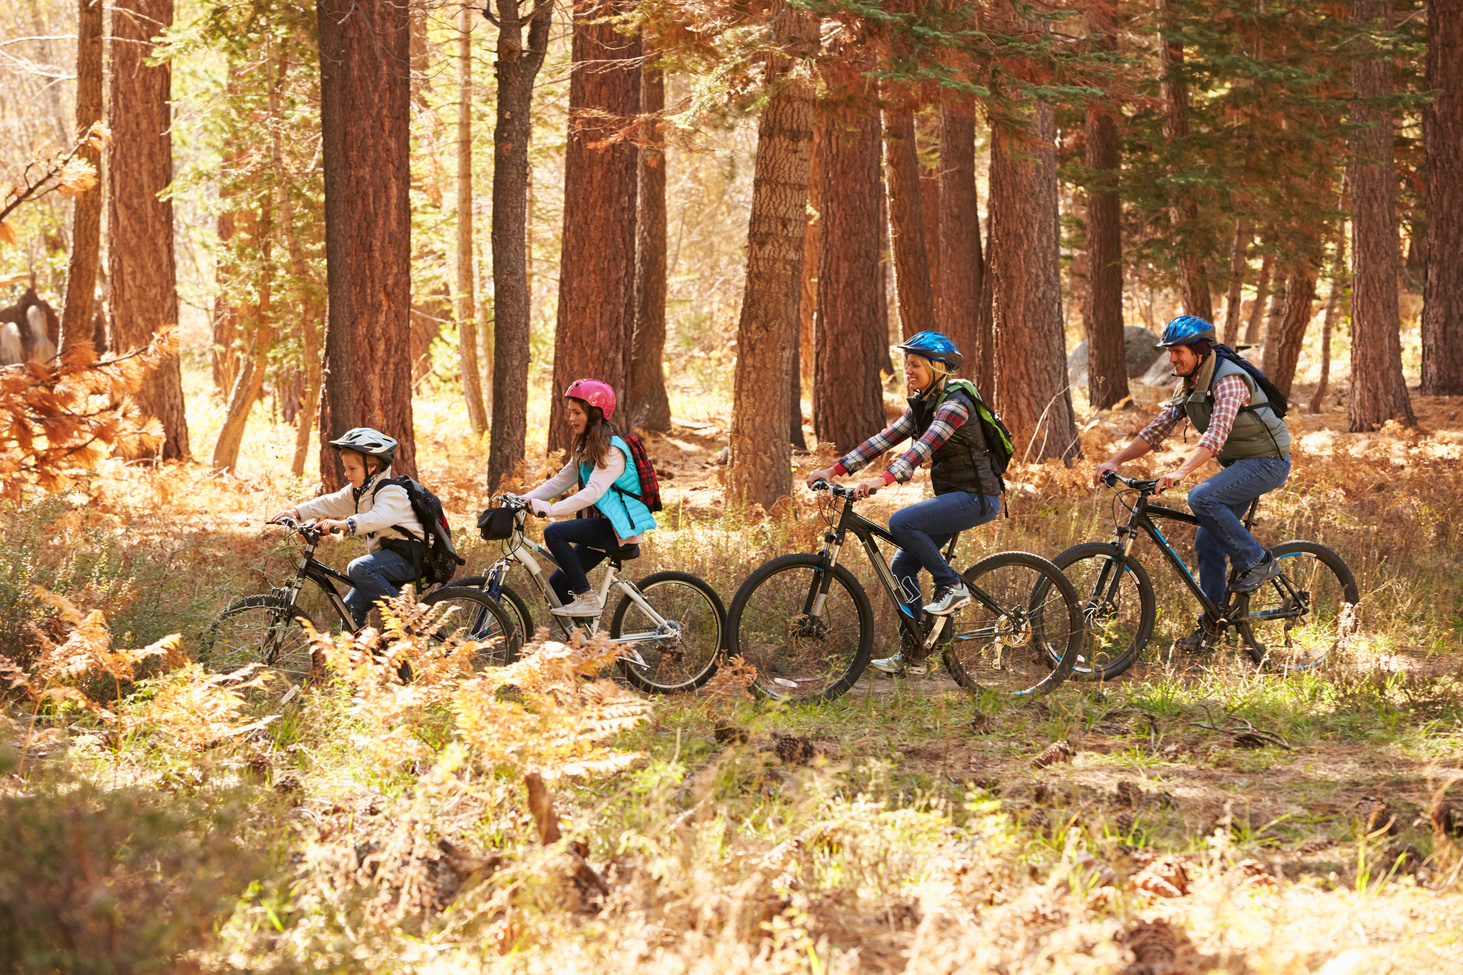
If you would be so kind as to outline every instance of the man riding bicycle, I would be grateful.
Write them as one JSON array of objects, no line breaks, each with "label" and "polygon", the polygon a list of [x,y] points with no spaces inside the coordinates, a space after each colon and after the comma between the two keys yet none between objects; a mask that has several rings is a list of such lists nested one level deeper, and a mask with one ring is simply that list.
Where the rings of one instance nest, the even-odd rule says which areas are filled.
[{"label": "man riding bicycle", "polygon": [[[1224,606],[1227,591],[1250,594],[1281,572],[1276,561],[1240,521],[1253,500],[1285,484],[1290,471],[1290,435],[1284,422],[1272,409],[1264,391],[1243,366],[1215,350],[1215,328],[1208,320],[1185,314],[1168,322],[1158,347],[1167,349],[1175,372],[1182,380],[1173,398],[1127,446],[1094,469],[1093,484],[1125,463],[1156,449],[1180,421],[1186,418],[1203,436],[1179,466],[1157,478],[1160,491],[1179,483],[1212,459],[1217,459],[1222,470],[1193,488],[1186,500],[1200,523],[1194,542],[1202,592],[1216,606]],[[1216,622],[1201,613],[1196,630],[1177,645],[1186,652],[1200,652],[1217,640]],[[1227,584],[1226,558],[1239,575],[1232,585]]]}]

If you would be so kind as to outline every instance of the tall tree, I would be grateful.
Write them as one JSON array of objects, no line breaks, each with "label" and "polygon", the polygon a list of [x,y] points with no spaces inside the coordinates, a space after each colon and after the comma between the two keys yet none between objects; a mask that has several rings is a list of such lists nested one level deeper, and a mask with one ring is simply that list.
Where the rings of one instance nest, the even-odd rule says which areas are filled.
[{"label": "tall tree", "polygon": [[880,256],[880,126],[878,114],[847,100],[824,110],[821,235],[815,340],[815,365],[813,391],[813,425],[817,438],[847,451],[882,428],[884,421],[880,372],[888,345]]},{"label": "tall tree", "polygon": [[483,12],[499,29],[495,70],[497,85],[491,239],[494,304],[492,399],[492,421],[487,480],[490,491],[495,491],[500,481],[524,456],[531,314],[527,256],[530,114],[534,82],[546,55],[552,16],[552,0],[540,0],[523,15],[518,0],[495,0],[497,15],[486,5]]},{"label": "tall tree", "polygon": [[[1182,144],[1189,136],[1189,92],[1184,63],[1185,58],[1184,47],[1175,37],[1175,29],[1168,12],[1173,6],[1173,0],[1160,0],[1160,6],[1165,12],[1164,34],[1159,45],[1162,80],[1162,96],[1166,106],[1164,135],[1171,142]],[[1197,202],[1182,193],[1171,213],[1180,249],[1180,278],[1184,311],[1213,322],[1213,316],[1207,275],[1202,259],[1194,253],[1194,245],[1185,239],[1195,231],[1199,214]]]},{"label": "tall tree", "polygon": [[[73,215],[71,255],[68,268],[59,347],[63,353],[78,342],[91,339],[95,287],[100,253],[100,227],[102,192],[97,189],[82,194],[76,199]],[[103,121],[103,0],[78,0],[76,105],[75,118],[78,139]],[[101,162],[100,148],[88,146],[81,154],[99,173]]]},{"label": "tall tree", "polygon": [[1259,322],[1270,296],[1270,289],[1275,260],[1274,251],[1267,251],[1262,257],[1261,265],[1256,282],[1256,295],[1244,332],[1244,343],[1254,346],[1259,340]]},{"label": "tall tree", "polygon": [[905,339],[917,332],[934,329],[933,298],[921,192],[922,186],[913,115],[908,106],[893,106],[884,110],[884,128],[887,163],[889,207],[897,291],[899,302],[901,333]]},{"label": "tall tree", "polygon": [[1282,392],[1289,397],[1305,333],[1312,314],[1318,273],[1314,265],[1300,263],[1291,268],[1287,276],[1281,314],[1270,323],[1274,329],[1266,338],[1262,368]]},{"label": "tall tree", "polygon": [[1252,235],[1247,218],[1241,215],[1237,221],[1231,252],[1229,283],[1227,292],[1222,342],[1232,347],[1238,340],[1242,317],[1242,291],[1249,247]]},{"label": "tall tree", "polygon": [[[177,327],[179,314],[173,232],[173,206],[165,191],[172,179],[171,112],[171,70],[169,62],[147,64],[153,53],[153,39],[173,23],[173,0],[119,0],[113,11],[112,75],[108,112],[113,141],[108,159],[109,188],[109,245],[112,333],[119,349],[146,345],[160,329]],[[162,421],[164,439],[158,450],[162,459],[187,459],[190,453],[179,358],[175,353],[161,360],[147,375],[136,398],[142,411]]]},{"label": "tall tree", "polygon": [[409,184],[410,29],[407,4],[316,0],[320,54],[322,147],[325,196],[328,314],[325,342],[325,377],[320,416],[321,479],[328,490],[345,483],[338,455],[327,443],[354,426],[372,426],[400,441],[395,464],[396,472],[416,475],[409,348],[411,291]]},{"label": "tall tree", "polygon": [[458,14],[457,214],[456,283],[456,308],[463,389],[470,428],[479,437],[487,430],[487,412],[482,389],[482,369],[478,359],[478,326],[475,303],[472,141],[472,36],[474,8],[464,2]]},{"label": "tall tree", "polygon": [[1422,344],[1421,393],[1440,395],[1463,395],[1463,0],[1429,0],[1427,7],[1427,44],[1425,88],[1438,93],[1422,112],[1426,160],[1427,259],[1421,328]]},{"label": "tall tree", "polygon": [[[1109,409],[1129,396],[1122,302],[1121,204],[1118,185],[1121,157],[1120,138],[1110,105],[1094,98],[1087,103],[1085,116],[1085,161],[1091,177],[1087,188],[1086,231],[1089,271],[1089,296],[1082,309],[1088,339],[1089,401],[1095,409]],[[1112,9],[1100,0],[1088,6],[1088,27],[1098,50],[1116,52],[1116,27]]]},{"label": "tall tree", "polygon": [[1068,462],[1082,455],[1067,380],[1062,317],[1054,109],[1047,103],[1028,104],[1034,139],[1007,123],[993,123],[990,178],[990,277],[994,333],[995,401],[1017,438],[1018,455],[1033,460],[1060,458]]},{"label": "tall tree", "polygon": [[927,146],[920,153],[921,206],[933,309],[938,306],[935,297],[941,291],[941,279],[939,265],[941,242],[939,218],[941,210],[940,195],[940,169],[938,155],[940,117],[937,110],[921,113],[916,119],[915,127],[917,140]]},{"label": "tall tree", "polygon": [[[1348,400],[1348,427],[1354,432],[1374,429],[1389,419],[1400,418],[1409,427],[1416,422],[1403,375],[1400,348],[1400,317],[1397,275],[1399,254],[1396,218],[1392,108],[1387,104],[1393,93],[1391,56],[1380,53],[1375,44],[1366,44],[1351,61],[1351,77],[1353,89],[1350,186],[1352,199],[1353,259],[1351,385]],[[1356,0],[1353,7],[1354,22],[1384,32],[1391,27],[1391,0]]]},{"label": "tall tree", "polygon": [[633,122],[641,107],[641,33],[623,33],[616,21],[634,10],[633,0],[585,0],[574,7],[569,113],[569,136],[565,159],[563,221],[554,366],[554,389],[548,435],[549,451],[570,447],[573,435],[564,421],[565,406],[561,391],[576,379],[590,375],[607,383],[623,397],[627,391],[635,314],[635,258],[639,151],[631,139],[610,139],[610,146],[596,146]]},{"label": "tall tree", "polygon": [[[748,232],[746,275],[737,335],[738,340],[727,482],[733,499],[769,508],[791,492],[791,450],[786,436],[789,412],[788,395],[797,337],[814,120],[814,88],[807,68],[778,51],[766,55],[766,84],[772,93],[759,118]],[[817,20],[804,10],[790,6],[784,11],[779,39],[788,55],[814,53],[818,44]]]},{"label": "tall tree", "polygon": [[954,341],[966,359],[965,371],[985,392],[990,389],[992,351],[987,336],[982,334],[980,308],[985,288],[986,269],[982,246],[975,173],[975,122],[970,98],[952,98],[940,107],[939,246],[939,287],[935,295],[935,320],[940,330]]},{"label": "tall tree", "polygon": [[660,431],[670,430],[671,414],[663,367],[666,332],[667,252],[666,155],[663,144],[664,133],[665,81],[664,70],[657,62],[646,63],[643,76],[643,111],[650,120],[649,138],[641,150],[638,175],[639,209],[637,220],[636,275],[636,309],[629,390],[632,424],[645,429]]}]

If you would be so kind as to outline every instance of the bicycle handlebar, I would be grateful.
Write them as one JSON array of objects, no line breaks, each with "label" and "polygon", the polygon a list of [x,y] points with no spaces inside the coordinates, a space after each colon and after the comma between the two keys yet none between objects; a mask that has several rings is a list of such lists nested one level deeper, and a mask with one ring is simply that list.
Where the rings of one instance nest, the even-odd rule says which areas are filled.
[{"label": "bicycle handlebar", "polygon": [[1120,475],[1115,471],[1107,471],[1103,477],[1103,483],[1111,489],[1119,482],[1146,495],[1156,493],[1158,480],[1145,480],[1128,478]]},{"label": "bicycle handlebar", "polygon": [[272,521],[268,523],[282,526],[291,531],[298,532],[304,535],[318,537],[328,534],[334,534],[340,531],[338,528],[322,529],[317,523],[308,521],[302,522],[289,517],[283,517]]},{"label": "bicycle handlebar", "polygon": [[829,491],[833,496],[841,498],[856,498],[856,494],[855,489],[834,484],[820,478],[811,485],[810,489],[816,491]]}]

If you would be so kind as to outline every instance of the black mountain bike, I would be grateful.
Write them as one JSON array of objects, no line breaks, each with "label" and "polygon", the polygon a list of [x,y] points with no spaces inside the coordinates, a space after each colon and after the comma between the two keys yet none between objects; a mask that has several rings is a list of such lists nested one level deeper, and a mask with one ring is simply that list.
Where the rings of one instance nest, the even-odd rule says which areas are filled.
[{"label": "black mountain bike", "polygon": [[[1228,593],[1224,606],[1214,606],[1202,592],[1198,581],[1154,522],[1155,517],[1198,526],[1195,515],[1151,502],[1158,481],[1129,479],[1110,471],[1102,479],[1129,513],[1126,524],[1118,522],[1112,542],[1085,542],[1061,552],[1053,561],[1066,572],[1080,595],[1090,639],[1074,669],[1075,679],[1100,680],[1115,677],[1131,667],[1152,635],[1156,620],[1156,602],[1149,574],[1131,552],[1140,531],[1148,535],[1218,629],[1217,642],[1237,635],[1254,663],[1284,671],[1312,669],[1354,636],[1358,628],[1359,592],[1355,577],[1340,555],[1325,546],[1309,541],[1287,541],[1269,549],[1282,567],[1283,573],[1251,594]],[[1251,526],[1260,501],[1254,500],[1242,521],[1247,530]]]},{"label": "black mountain bike", "polygon": [[[323,594],[336,619],[326,624],[354,633],[354,621],[336,584],[351,588],[349,577],[315,558],[317,547],[325,533],[313,523],[282,519],[278,523],[305,542],[295,574],[285,584],[265,593],[236,598],[203,632],[196,657],[211,672],[229,673],[255,661],[276,671],[292,683],[303,683],[315,670],[309,639],[302,624],[311,617],[299,601],[305,581],[313,583]],[[447,585],[427,591],[420,601],[428,606],[448,605],[437,618],[438,628],[433,638],[444,641],[456,633],[479,644],[474,660],[474,668],[507,664],[516,659],[521,640],[505,611],[478,589]]]},{"label": "black mountain bike", "polygon": [[[1052,562],[1028,552],[1007,552],[989,556],[962,573],[973,599],[969,607],[952,616],[925,615],[918,625],[901,601],[901,590],[878,546],[879,539],[898,545],[887,529],[854,513],[855,490],[818,481],[813,489],[843,500],[835,522],[831,519],[821,552],[780,556],[760,566],[741,584],[728,612],[729,655],[739,654],[758,671],[754,690],[767,697],[822,702],[839,698],[856,683],[870,660],[875,634],[872,607],[865,589],[838,557],[849,532],[859,539],[898,617],[900,638],[906,657],[919,661],[939,649],[948,672],[959,686],[974,694],[984,690],[1020,696],[1042,695],[1062,683],[1077,660],[1084,640],[1080,603],[1069,581]],[[953,553],[958,536],[944,549],[947,559]]]}]

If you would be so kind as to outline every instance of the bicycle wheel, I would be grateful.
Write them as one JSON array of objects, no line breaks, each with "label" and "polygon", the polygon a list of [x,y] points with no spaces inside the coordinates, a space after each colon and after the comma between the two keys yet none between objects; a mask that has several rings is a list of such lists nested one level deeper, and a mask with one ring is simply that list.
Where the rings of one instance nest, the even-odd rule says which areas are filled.
[{"label": "bicycle wheel", "polygon": [[664,693],[693,690],[705,684],[717,670],[717,655],[724,643],[726,610],[717,592],[699,577],[679,571],[662,571],[646,577],[635,585],[646,604],[665,622],[658,622],[629,594],[619,601],[609,627],[610,638],[618,640],[643,636],[624,646],[637,652],[645,665],[622,659],[619,666],[630,683],[645,692]]},{"label": "bicycle wheel", "polygon": [[858,679],[869,660],[873,639],[873,613],[866,592],[849,570],[840,565],[830,569],[820,554],[793,554],[773,559],[755,570],[738,589],[727,616],[728,654],[739,655],[757,670],[753,691],[774,698],[822,702],[833,700],[845,693]]},{"label": "bicycle wheel", "polygon": [[[531,612],[527,604],[522,598],[510,585],[504,583],[499,585],[499,592],[496,598],[499,605],[508,615],[520,637],[521,643],[531,640],[536,634]],[[450,584],[452,588],[475,588],[491,595],[487,587],[488,579],[485,575],[454,579]]]},{"label": "bicycle wheel", "polygon": [[427,606],[447,605],[438,618],[438,628],[432,636],[436,642],[445,642],[455,636],[476,642],[479,646],[473,658],[473,670],[481,670],[490,666],[504,666],[517,660],[522,638],[505,610],[482,590],[468,587],[448,586],[431,591],[422,601]]},{"label": "bicycle wheel", "polygon": [[954,681],[973,695],[985,690],[1016,696],[1038,696],[1048,692],[1065,681],[1081,653],[1084,637],[1081,602],[1069,580],[1054,563],[1030,553],[1009,551],[985,558],[962,573],[973,598],[955,623],[956,634],[944,650],[944,661]]},{"label": "bicycle wheel", "polygon": [[309,618],[297,607],[291,609],[284,598],[271,594],[258,594],[235,599],[201,634],[196,658],[209,672],[230,673],[252,663],[259,663],[276,672],[292,684],[302,684],[312,671],[312,654],[308,636],[301,623]]},{"label": "bicycle wheel", "polygon": [[1340,555],[1326,547],[1309,541],[1289,541],[1270,549],[1284,570],[1282,575],[1266,583],[1259,591],[1238,599],[1247,601],[1235,621],[1250,656],[1258,664],[1285,671],[1310,669],[1353,638],[1359,627],[1359,590],[1353,574]]},{"label": "bicycle wheel", "polygon": [[1074,665],[1072,677],[1078,680],[1108,680],[1130,668],[1152,635],[1156,619],[1156,602],[1152,584],[1143,566],[1108,542],[1088,542],[1068,548],[1052,560],[1072,583],[1080,600],[1087,634],[1082,653]]}]

